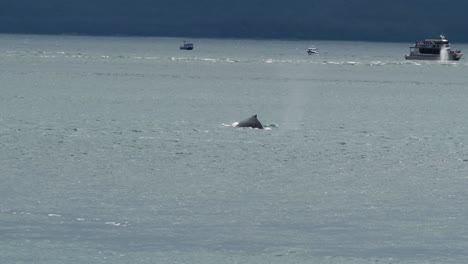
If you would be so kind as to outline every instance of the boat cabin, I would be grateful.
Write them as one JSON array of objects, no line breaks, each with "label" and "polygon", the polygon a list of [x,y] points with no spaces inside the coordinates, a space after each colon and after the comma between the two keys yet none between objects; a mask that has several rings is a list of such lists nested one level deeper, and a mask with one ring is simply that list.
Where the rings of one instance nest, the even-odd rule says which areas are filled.
[{"label": "boat cabin", "polygon": [[442,48],[449,49],[450,45],[449,41],[443,38],[439,39],[427,39],[423,41],[416,41],[414,47],[410,47],[410,51],[412,52],[419,51],[419,53],[424,54],[440,54],[440,52]]}]

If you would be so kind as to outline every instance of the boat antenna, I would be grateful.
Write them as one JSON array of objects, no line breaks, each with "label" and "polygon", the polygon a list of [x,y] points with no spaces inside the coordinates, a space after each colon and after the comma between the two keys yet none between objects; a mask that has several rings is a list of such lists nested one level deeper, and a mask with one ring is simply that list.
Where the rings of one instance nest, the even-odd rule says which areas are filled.
[{"label": "boat antenna", "polygon": [[440,37],[441,39],[445,39],[445,35],[442,33],[441,32]]}]

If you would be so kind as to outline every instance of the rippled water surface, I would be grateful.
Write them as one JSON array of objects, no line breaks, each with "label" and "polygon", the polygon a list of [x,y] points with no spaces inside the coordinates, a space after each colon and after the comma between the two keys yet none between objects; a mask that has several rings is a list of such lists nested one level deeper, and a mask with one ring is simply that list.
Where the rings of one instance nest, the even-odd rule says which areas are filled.
[{"label": "rippled water surface", "polygon": [[[160,38],[109,38],[53,36],[0,35],[0,263],[419,263],[464,263],[468,261],[468,58],[455,63],[404,61],[410,43],[329,42],[323,41],[273,41],[196,39],[194,51],[179,51],[182,39]],[[260,120],[269,130],[237,129],[228,125],[257,113]],[[305,50],[311,46],[317,47],[321,54],[309,56]],[[468,51],[468,45],[453,43],[454,48]]]}]

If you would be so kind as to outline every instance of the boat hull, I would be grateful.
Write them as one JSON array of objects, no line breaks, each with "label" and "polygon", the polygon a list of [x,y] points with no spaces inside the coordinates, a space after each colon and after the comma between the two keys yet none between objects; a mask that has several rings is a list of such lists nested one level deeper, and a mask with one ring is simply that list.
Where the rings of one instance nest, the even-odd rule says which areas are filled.
[{"label": "boat hull", "polygon": [[[437,60],[437,61],[441,60],[441,56],[438,54],[411,54],[409,55],[405,55],[405,59],[408,60]],[[448,54],[447,59],[449,61],[456,61],[460,60],[463,55],[464,54],[460,53],[450,54],[452,53]]]}]

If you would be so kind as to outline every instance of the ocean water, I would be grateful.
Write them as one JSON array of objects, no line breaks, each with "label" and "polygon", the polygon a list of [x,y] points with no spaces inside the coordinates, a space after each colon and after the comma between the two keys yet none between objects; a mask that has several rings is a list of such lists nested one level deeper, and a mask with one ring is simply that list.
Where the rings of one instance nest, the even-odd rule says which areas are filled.
[{"label": "ocean water", "polygon": [[[0,35],[0,263],[9,263],[365,263],[468,263],[468,59],[447,63],[403,60],[411,43],[194,39],[195,50],[183,51],[177,49],[184,39],[158,38]],[[255,114],[269,130],[232,128],[231,124]],[[320,55],[308,56],[305,50],[310,46],[318,47]],[[468,44],[452,43],[453,47],[468,52]]]}]

